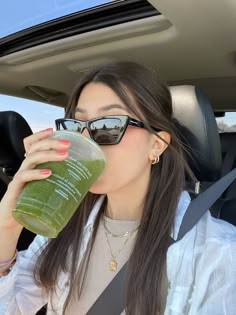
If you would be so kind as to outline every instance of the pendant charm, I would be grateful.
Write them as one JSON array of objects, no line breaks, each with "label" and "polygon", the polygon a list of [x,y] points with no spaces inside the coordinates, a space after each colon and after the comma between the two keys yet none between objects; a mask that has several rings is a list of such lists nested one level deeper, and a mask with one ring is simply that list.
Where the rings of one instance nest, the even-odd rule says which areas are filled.
[{"label": "pendant charm", "polygon": [[109,265],[110,271],[114,271],[114,273],[117,269],[117,263],[115,259],[113,258],[109,261]]}]

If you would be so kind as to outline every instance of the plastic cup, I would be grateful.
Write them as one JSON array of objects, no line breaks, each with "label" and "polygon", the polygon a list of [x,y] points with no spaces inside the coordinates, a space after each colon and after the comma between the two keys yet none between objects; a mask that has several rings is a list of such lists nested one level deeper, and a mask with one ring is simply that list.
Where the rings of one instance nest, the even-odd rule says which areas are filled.
[{"label": "plastic cup", "polygon": [[18,199],[15,208],[12,213],[15,220],[32,232],[48,237],[53,238],[57,236],[60,231],[64,228],[76,210],[90,188],[100,175],[105,167],[105,157],[103,152],[95,142],[77,132],[63,130],[52,133],[52,138],[63,139],[67,139],[71,141],[71,146],[69,147],[67,159],[63,161],[49,162],[38,165],[36,168],[41,169],[47,168],[52,170],[51,176],[46,179],[28,182],[25,186]]}]

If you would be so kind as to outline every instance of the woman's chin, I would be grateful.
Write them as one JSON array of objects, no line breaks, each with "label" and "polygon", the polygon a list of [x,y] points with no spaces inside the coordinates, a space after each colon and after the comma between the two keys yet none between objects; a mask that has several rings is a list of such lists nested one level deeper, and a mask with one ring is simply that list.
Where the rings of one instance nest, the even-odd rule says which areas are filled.
[{"label": "woman's chin", "polygon": [[98,182],[96,182],[90,187],[89,192],[93,193],[94,194],[105,194],[107,193],[102,184]]},{"label": "woman's chin", "polygon": [[100,189],[90,189],[89,192],[93,194],[102,195],[106,194],[106,192],[105,192]]}]

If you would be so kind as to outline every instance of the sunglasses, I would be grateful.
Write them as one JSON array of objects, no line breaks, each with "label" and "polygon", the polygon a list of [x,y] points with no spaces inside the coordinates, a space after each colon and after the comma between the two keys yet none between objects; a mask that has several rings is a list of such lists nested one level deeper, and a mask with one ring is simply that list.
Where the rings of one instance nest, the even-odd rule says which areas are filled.
[{"label": "sunglasses", "polygon": [[121,140],[128,126],[129,125],[141,128],[145,128],[144,124],[140,121],[125,115],[113,116],[106,116],[100,117],[85,121],[73,119],[56,119],[55,122],[57,130],[63,130],[76,131],[82,133],[86,127],[88,131],[90,136],[97,144],[102,145],[113,145],[118,144]]}]

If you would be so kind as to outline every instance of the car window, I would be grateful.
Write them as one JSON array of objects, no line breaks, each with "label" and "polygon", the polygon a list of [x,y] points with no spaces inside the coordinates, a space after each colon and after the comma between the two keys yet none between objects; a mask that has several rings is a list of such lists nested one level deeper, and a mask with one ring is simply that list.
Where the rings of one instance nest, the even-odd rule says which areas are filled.
[{"label": "car window", "polygon": [[36,25],[61,17],[80,11],[98,6],[107,3],[112,2],[112,0],[94,0],[90,1],[84,0],[74,0],[70,1],[62,0],[45,0],[35,1],[27,0],[21,1],[9,0],[6,2],[4,2],[4,10],[1,10],[0,17],[0,37],[3,37]]},{"label": "car window", "polygon": [[223,117],[216,117],[216,119],[218,127],[219,133],[232,132],[236,132],[236,112],[226,112]]},{"label": "car window", "polygon": [[55,119],[64,117],[64,109],[60,107],[44,103],[29,100],[10,96],[2,95],[0,93],[0,111],[4,111],[11,110],[15,111],[22,115],[26,120],[30,126],[34,133],[35,132],[51,127],[55,128],[55,122],[54,124]]}]

